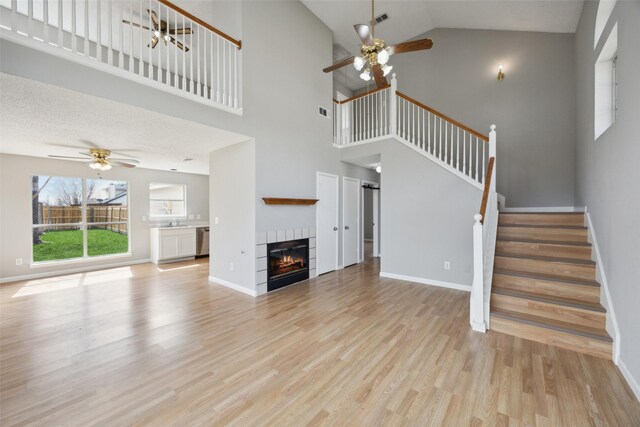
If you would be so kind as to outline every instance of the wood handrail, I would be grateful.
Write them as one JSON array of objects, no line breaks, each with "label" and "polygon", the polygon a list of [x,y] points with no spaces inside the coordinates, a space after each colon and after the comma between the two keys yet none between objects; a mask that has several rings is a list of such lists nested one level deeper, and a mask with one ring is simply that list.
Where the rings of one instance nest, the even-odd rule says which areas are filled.
[{"label": "wood handrail", "polygon": [[372,94],[376,93],[383,90],[387,89],[392,86],[388,85],[386,86],[374,89],[370,91],[357,95],[354,96],[341,101],[334,100],[336,103],[341,104],[347,103],[366,96]]},{"label": "wood handrail", "polygon": [[481,223],[484,224],[486,210],[491,184],[491,180],[493,175],[493,171],[495,159],[495,157],[491,157],[488,164],[486,178],[485,178],[483,194],[480,210],[480,215],[482,216]]},{"label": "wood handrail", "polygon": [[167,0],[158,0],[158,2],[170,8],[202,26],[237,46],[240,50],[242,47],[242,41],[235,39],[218,29],[214,27],[200,19],[183,9],[175,5]]},{"label": "wood handrail", "polygon": [[396,90],[396,94],[400,97],[424,109],[445,120],[462,129],[484,141],[488,143],[489,139],[488,136],[482,134],[455,120],[432,108]]}]

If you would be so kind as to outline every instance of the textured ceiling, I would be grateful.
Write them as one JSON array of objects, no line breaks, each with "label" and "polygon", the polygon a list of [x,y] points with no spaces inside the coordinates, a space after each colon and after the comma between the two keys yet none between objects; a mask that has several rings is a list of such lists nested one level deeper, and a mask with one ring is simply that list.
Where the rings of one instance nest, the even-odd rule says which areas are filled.
[{"label": "textured ceiling", "polygon": [[[209,153],[224,146],[247,140],[245,136],[124,104],[84,94],[59,87],[0,73],[0,152],[5,153],[41,157],[51,155],[77,156],[79,151],[86,151],[92,144],[112,151],[119,157],[133,158],[140,161],[139,167],[151,169],[166,170],[176,169],[181,172],[201,174],[209,174]],[[193,161],[184,162],[185,157]]]},{"label": "textured ceiling", "polygon": [[[425,0],[410,1],[398,0],[375,1],[375,16],[386,12],[390,18],[376,27],[376,35],[389,43],[393,44],[409,40],[436,28],[449,28],[574,33],[577,27],[584,0],[449,0],[445,1]],[[371,18],[371,1],[354,0],[350,1],[318,0],[301,0],[307,7],[334,32],[334,42],[342,46],[352,54],[359,54],[359,40],[353,28],[353,24],[368,24]],[[354,90],[362,88],[365,84],[358,82],[355,70],[348,70],[335,75],[337,79]]]}]

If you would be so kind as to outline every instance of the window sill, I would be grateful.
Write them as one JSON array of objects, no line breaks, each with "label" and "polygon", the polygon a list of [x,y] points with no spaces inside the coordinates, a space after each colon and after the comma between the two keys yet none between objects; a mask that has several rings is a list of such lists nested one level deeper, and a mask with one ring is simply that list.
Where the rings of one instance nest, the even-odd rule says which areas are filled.
[{"label": "window sill", "polygon": [[108,260],[117,259],[128,258],[132,256],[131,252],[126,253],[110,255],[107,255],[88,257],[77,258],[61,260],[34,262],[30,264],[30,269],[35,269],[55,266],[62,265],[66,265],[81,264],[96,261]]}]

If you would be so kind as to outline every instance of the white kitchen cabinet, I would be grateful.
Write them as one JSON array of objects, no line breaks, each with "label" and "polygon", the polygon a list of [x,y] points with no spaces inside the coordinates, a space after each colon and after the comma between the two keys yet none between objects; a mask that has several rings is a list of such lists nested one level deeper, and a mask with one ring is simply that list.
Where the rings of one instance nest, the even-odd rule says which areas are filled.
[{"label": "white kitchen cabinet", "polygon": [[151,261],[156,264],[194,258],[196,253],[196,227],[165,227],[163,228],[152,228],[150,235]]}]

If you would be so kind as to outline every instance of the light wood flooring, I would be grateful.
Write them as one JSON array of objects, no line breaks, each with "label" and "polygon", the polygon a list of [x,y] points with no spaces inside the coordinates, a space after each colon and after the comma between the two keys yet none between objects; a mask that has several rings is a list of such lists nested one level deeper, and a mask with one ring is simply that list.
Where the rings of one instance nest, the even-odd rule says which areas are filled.
[{"label": "light wood flooring", "polygon": [[613,362],[491,331],[486,334],[472,332],[468,323],[469,293],[378,277],[378,261],[370,258],[366,262],[256,299],[208,282],[207,260],[160,266],[149,264],[0,286],[0,425],[127,425],[182,426],[192,425],[283,426],[325,425],[570,426],[640,426],[640,407]]}]

